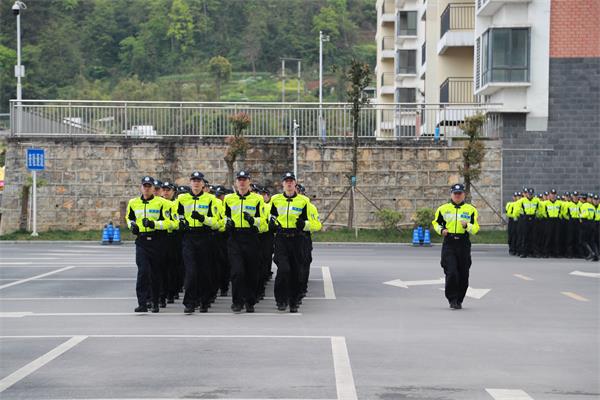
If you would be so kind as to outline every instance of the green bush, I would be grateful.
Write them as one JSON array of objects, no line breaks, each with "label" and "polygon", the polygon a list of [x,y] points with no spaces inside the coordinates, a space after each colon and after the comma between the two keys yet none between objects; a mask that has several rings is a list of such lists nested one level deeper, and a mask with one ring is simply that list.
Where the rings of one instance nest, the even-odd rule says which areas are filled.
[{"label": "green bush", "polygon": [[403,216],[400,212],[390,209],[384,208],[376,212],[376,216],[385,231],[392,231],[397,229],[397,224],[401,221]]},{"label": "green bush", "polygon": [[415,227],[421,226],[425,228],[429,228],[433,219],[435,215],[435,211],[431,208],[425,207],[417,210],[413,220]]}]

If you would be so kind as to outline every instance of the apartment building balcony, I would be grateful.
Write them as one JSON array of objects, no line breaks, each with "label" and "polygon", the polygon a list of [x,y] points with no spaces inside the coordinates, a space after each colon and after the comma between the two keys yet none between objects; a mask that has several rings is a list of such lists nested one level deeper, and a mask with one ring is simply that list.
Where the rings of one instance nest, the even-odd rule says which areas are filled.
[{"label": "apartment building balcony", "polygon": [[386,36],[382,38],[381,47],[381,58],[384,59],[394,59],[395,55],[395,38],[392,36]]},{"label": "apartment building balcony", "polygon": [[441,103],[464,104],[476,103],[473,91],[473,77],[448,77],[440,86],[439,98]]},{"label": "apartment building balcony", "polygon": [[465,47],[474,46],[475,8],[475,4],[471,3],[450,3],[443,12],[440,18],[440,39],[437,46],[437,51],[439,55],[443,55],[449,48],[456,47]]},{"label": "apartment building balcony", "polygon": [[381,17],[380,21],[382,25],[391,23],[394,24],[396,17],[396,5],[394,0],[385,0],[382,2]]},{"label": "apartment building balcony", "polygon": [[476,12],[478,16],[484,16],[488,17],[494,15],[499,9],[505,5],[510,4],[517,4],[528,3],[532,0],[476,0]]},{"label": "apartment building balcony", "polygon": [[380,83],[380,94],[392,94],[392,96],[395,92],[395,73],[391,72],[384,72],[381,74]]}]

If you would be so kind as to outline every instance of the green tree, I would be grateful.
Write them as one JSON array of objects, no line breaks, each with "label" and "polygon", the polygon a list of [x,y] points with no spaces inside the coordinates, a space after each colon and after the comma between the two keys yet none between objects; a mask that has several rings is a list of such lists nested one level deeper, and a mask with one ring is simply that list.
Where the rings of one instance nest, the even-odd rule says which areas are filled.
[{"label": "green tree", "polygon": [[167,35],[171,40],[172,50],[176,45],[180,49],[182,53],[186,52],[188,48],[194,45],[194,40],[193,36],[194,30],[193,19],[188,6],[185,0],[173,0],[171,9],[168,15],[169,21],[169,26],[167,31]]},{"label": "green tree", "polygon": [[221,90],[222,83],[229,81],[231,74],[232,68],[230,63],[225,57],[221,56],[217,56],[210,59],[209,64],[209,69],[211,74],[215,80],[216,96],[217,102],[220,98]]}]

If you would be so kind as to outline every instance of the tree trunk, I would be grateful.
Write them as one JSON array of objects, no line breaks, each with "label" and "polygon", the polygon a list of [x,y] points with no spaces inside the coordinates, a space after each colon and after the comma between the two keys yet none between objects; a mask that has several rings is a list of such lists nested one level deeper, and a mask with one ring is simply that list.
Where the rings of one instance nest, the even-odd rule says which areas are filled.
[{"label": "tree trunk", "polygon": [[229,161],[226,160],[227,169],[228,171],[226,179],[225,186],[230,187],[234,186],[233,185],[234,165],[235,160]]},{"label": "tree trunk", "polygon": [[221,81],[218,77],[216,80],[216,101],[218,101],[220,100],[221,88]]}]

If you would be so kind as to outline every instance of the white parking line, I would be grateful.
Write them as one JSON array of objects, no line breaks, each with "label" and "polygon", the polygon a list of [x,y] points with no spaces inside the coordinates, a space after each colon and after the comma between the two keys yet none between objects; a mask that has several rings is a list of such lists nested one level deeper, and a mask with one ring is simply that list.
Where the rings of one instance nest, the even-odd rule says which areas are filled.
[{"label": "white parking line", "polygon": [[520,279],[527,281],[533,281],[533,278],[531,278],[527,276],[519,274],[514,274],[512,275]]},{"label": "white parking line", "polygon": [[226,312],[218,312],[196,313],[188,315],[180,311],[178,312],[163,312],[155,313],[147,312],[143,313],[127,312],[89,312],[85,313],[81,312],[49,313],[22,312],[14,313],[0,313],[0,318],[31,317],[88,317],[123,316],[138,316],[142,317],[146,316],[153,317],[159,316],[163,317],[170,316],[189,317],[198,316],[202,317],[215,316],[256,317],[269,316],[276,316],[280,317],[285,316],[295,317],[304,315],[301,313],[277,312],[262,312],[248,313],[244,312],[240,313]]},{"label": "white parking line", "polygon": [[336,299],[335,293],[334,289],[331,275],[329,267],[321,267],[323,277],[324,291],[326,300],[327,299]]},{"label": "white parking line", "polygon": [[506,389],[484,389],[496,400],[534,400],[527,393],[522,390]]},{"label": "white parking line", "polygon": [[584,302],[588,302],[589,300],[586,298],[575,293],[571,292],[561,292],[561,294],[578,301]]},{"label": "white parking line", "polygon": [[0,381],[0,393],[11,387],[13,385],[26,377],[72,348],[80,343],[88,337],[86,336],[75,336],[33,361],[11,374],[1,380]]},{"label": "white parking line", "polygon": [[0,286],[0,290],[6,288],[21,284],[47,276],[58,273],[75,268],[77,268],[74,266],[70,266],[38,275],[6,284]]},{"label": "white parking line", "polygon": [[347,348],[345,337],[331,337],[332,351],[333,356],[336,385],[338,400],[357,400],[357,395]]}]

